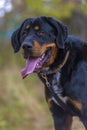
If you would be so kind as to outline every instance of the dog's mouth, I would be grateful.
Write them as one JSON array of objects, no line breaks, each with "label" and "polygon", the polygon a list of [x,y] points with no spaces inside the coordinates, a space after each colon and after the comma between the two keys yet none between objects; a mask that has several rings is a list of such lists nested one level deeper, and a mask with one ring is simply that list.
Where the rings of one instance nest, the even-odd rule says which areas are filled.
[{"label": "dog's mouth", "polygon": [[49,49],[47,49],[45,53],[43,53],[40,57],[36,58],[33,57],[27,58],[26,63],[26,65],[24,69],[22,69],[21,73],[23,78],[24,78],[30,74],[34,72],[38,72],[41,71],[46,63],[50,61],[49,60],[51,56],[52,51],[49,47]]}]

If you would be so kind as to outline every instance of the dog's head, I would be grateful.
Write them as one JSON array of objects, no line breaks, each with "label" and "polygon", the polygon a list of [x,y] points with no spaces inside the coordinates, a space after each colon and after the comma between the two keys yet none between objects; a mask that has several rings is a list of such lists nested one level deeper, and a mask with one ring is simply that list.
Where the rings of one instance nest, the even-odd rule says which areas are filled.
[{"label": "dog's head", "polygon": [[[12,45],[14,49],[14,52],[18,52],[20,50],[20,46],[23,50],[24,59],[25,58],[27,59],[27,63],[26,65],[29,73],[30,70],[33,71],[31,72],[40,70],[44,67],[45,68],[49,66],[54,62],[57,55],[58,50],[60,49],[64,49],[65,45],[65,41],[67,37],[68,34],[67,27],[61,23],[57,21],[51,17],[38,17],[36,18],[32,18],[26,19],[18,29],[13,33],[11,41],[12,41]],[[29,67],[30,65],[30,68]]]}]

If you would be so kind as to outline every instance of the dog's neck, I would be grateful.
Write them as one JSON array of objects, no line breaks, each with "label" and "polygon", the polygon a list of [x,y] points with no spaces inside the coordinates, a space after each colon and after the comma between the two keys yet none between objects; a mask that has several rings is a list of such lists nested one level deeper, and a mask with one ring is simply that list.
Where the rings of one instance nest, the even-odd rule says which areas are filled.
[{"label": "dog's neck", "polygon": [[[39,72],[43,74],[50,75],[50,74],[55,74],[56,72],[59,72],[64,66],[66,63],[69,57],[70,51],[68,50],[63,58],[62,58],[62,61],[58,63],[57,63],[58,62],[58,59],[55,60],[54,64],[51,67],[46,68],[45,70],[43,70],[42,72]],[[56,65],[56,63],[58,64]],[[56,61],[57,61],[57,62]]]}]

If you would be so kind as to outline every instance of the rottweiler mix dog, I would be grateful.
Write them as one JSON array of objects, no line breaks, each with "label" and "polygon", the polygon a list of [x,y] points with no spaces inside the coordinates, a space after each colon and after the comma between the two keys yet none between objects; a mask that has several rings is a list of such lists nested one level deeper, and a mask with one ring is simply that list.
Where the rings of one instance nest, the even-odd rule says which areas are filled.
[{"label": "rottweiler mix dog", "polygon": [[86,129],[87,130],[87,42],[83,42],[78,38],[72,35],[68,35],[68,31],[67,27],[60,22],[51,17],[50,17],[40,16],[42,17],[33,18],[29,18],[25,20],[19,28],[15,31],[14,32],[11,39],[13,48],[14,48],[14,52],[18,52],[22,47],[23,51],[23,55],[26,60],[26,67],[21,71],[22,75],[23,79],[24,78],[28,75],[33,72],[37,73],[39,77],[44,84],[45,89],[46,101],[47,101],[54,120],[55,130],[71,130],[72,121],[72,117],[75,116],[79,116],[80,120],[82,121]]}]

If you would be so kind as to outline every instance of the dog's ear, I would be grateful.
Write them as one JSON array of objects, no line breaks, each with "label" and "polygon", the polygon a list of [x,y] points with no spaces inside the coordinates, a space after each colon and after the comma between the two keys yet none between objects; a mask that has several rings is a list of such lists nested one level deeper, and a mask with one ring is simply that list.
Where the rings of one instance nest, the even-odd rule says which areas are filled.
[{"label": "dog's ear", "polygon": [[11,39],[12,46],[13,48],[15,53],[19,51],[21,45],[20,40],[20,28],[17,29],[17,30],[13,32]]},{"label": "dog's ear", "polygon": [[20,40],[22,28],[28,24],[31,24],[32,20],[32,18],[29,18],[25,20],[24,21],[18,29],[14,31],[11,37],[11,41],[12,45],[13,48],[15,53],[19,51],[20,50],[21,42]]},{"label": "dog's ear", "polygon": [[45,18],[49,24],[53,26],[56,32],[56,43],[58,47],[59,48],[64,49],[65,45],[66,44],[64,44],[66,39],[68,35],[68,30],[66,26],[60,22],[51,17],[45,17]]}]

